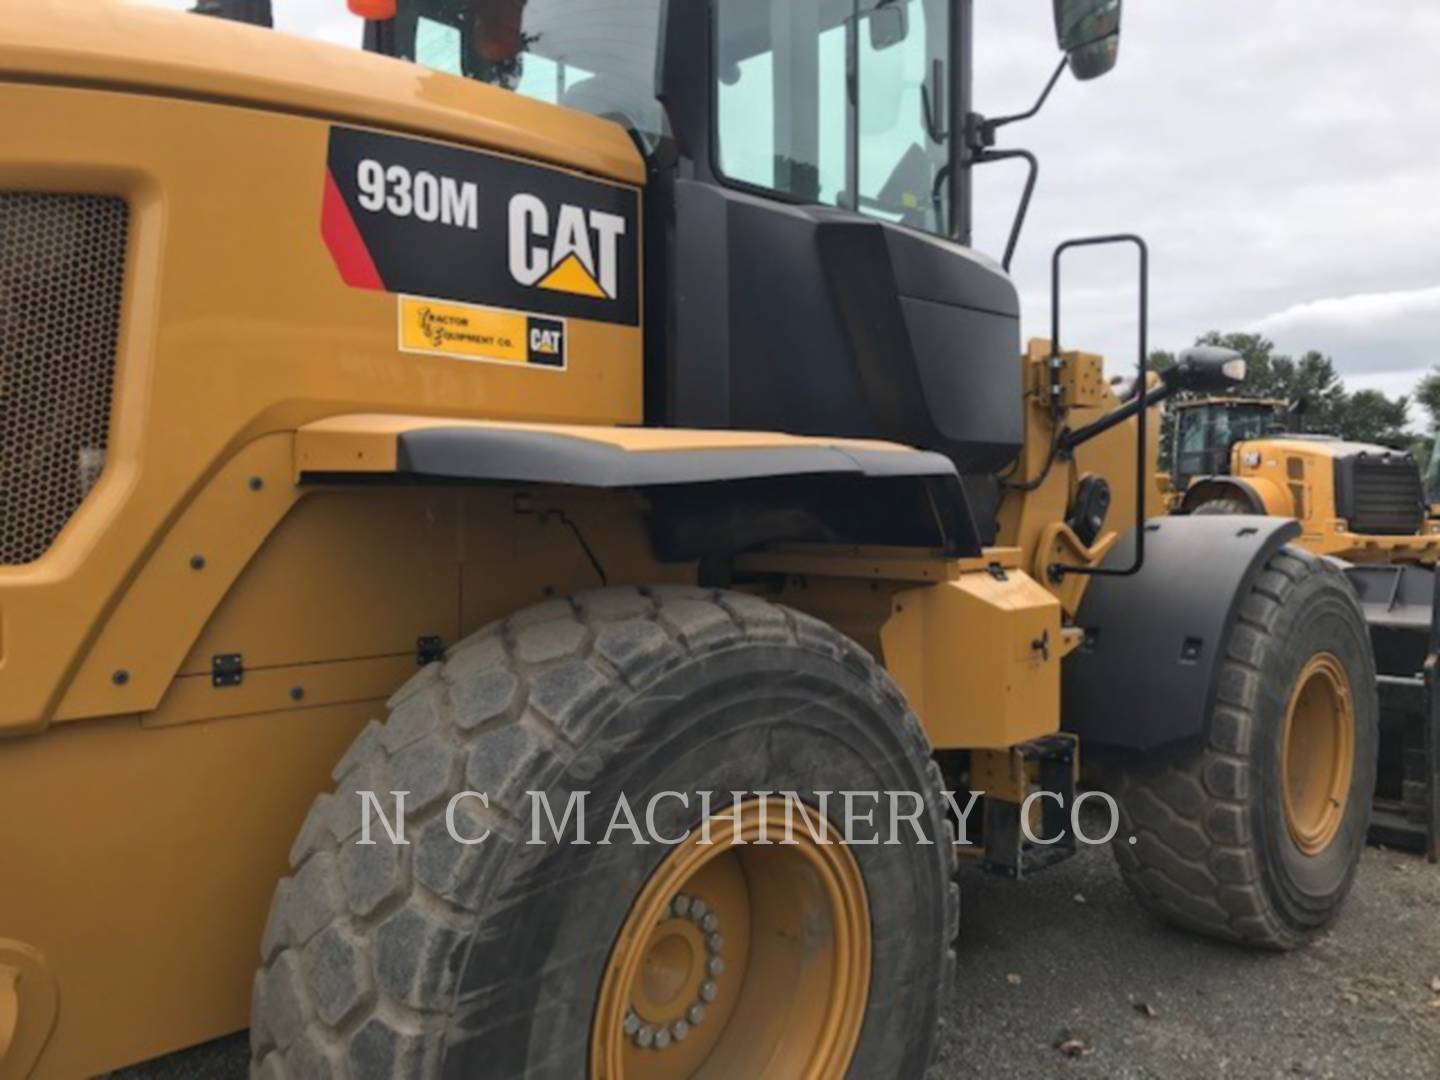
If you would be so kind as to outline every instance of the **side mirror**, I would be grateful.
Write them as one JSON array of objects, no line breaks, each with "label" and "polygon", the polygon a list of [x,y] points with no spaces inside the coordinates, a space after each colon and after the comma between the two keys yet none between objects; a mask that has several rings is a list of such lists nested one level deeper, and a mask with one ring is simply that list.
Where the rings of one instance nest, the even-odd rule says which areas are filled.
[{"label": "side mirror", "polygon": [[1088,80],[1104,75],[1113,69],[1118,59],[1122,6],[1122,0],[1053,0],[1058,47],[1067,55],[1070,68],[1078,80]]},{"label": "side mirror", "polygon": [[1173,367],[1164,372],[1162,378],[1166,387],[1175,392],[1216,392],[1231,389],[1243,383],[1247,372],[1247,363],[1241,354],[1233,350],[1212,346],[1199,346],[1182,351]]},{"label": "side mirror", "polygon": [[869,15],[869,38],[872,51],[883,51],[903,43],[909,37],[909,23],[908,0],[883,0]]}]

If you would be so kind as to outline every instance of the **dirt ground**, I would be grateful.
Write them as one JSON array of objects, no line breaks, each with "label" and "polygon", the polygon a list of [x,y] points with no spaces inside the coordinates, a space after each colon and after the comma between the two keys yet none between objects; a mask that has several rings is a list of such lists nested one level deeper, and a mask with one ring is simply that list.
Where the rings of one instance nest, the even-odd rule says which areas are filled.
[{"label": "dirt ground", "polygon": [[[1259,954],[1190,937],[1152,921],[1131,900],[1105,849],[1088,849],[1062,866],[1019,884],[967,870],[962,879],[963,912],[959,987],[948,1009],[936,1062],[927,1079],[1078,1076],[1163,1079],[1276,1077],[1434,1080],[1440,1076],[1440,869],[1400,853],[1369,849],[1346,911],[1334,929],[1307,949],[1287,955]],[[246,1075],[246,1040],[241,1036],[113,1074],[113,1080],[239,1080]]]}]

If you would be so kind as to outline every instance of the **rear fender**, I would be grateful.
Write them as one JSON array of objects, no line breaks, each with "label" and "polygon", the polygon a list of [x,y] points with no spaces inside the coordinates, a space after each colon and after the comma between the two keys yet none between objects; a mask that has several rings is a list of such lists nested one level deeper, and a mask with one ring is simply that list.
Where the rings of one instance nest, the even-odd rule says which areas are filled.
[{"label": "rear fender", "polygon": [[[1151,751],[1204,736],[1214,704],[1215,683],[1242,598],[1270,557],[1301,531],[1293,520],[1258,516],[1204,516],[1156,518],[1146,525],[1144,568],[1131,577],[1098,577],[1091,582],[1076,617],[1085,634],[1084,642],[1062,665],[1062,729],[1080,736],[1085,744],[1126,750]],[[1133,562],[1135,539],[1133,530],[1105,559],[1105,568],[1125,568]]]}]

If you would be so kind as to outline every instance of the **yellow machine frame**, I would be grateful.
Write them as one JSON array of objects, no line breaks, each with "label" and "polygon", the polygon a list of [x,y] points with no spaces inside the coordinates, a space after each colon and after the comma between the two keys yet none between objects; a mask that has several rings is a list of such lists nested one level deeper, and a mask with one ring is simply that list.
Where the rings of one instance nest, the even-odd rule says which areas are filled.
[{"label": "yellow machine frame", "polygon": [[[396,298],[344,287],[316,236],[320,177],[330,123],[343,121],[520,157],[638,191],[645,165],[620,127],[488,87],[277,35],[144,11],[95,13],[42,2],[0,12],[0,97],[6,117],[0,189],[119,194],[131,207],[131,233],[108,460],[100,483],[39,562],[0,569],[0,983],[0,1077],[75,1078],[244,1028],[250,978],[268,898],[297,825],[349,740],[415,670],[422,638],[452,643],[497,617],[547,597],[610,584],[694,581],[696,567],[658,562],[646,536],[642,494],[553,487],[300,484],[302,473],[392,472],[397,434],[445,421],[555,432],[632,453],[845,444],[776,434],[635,430],[642,417],[641,329],[573,319],[570,367],[562,374],[395,354]],[[1128,525],[1138,496],[1158,511],[1160,491],[1133,491],[1133,422],[1088,443],[1028,492],[1006,495],[999,544],[973,560],[933,552],[790,547],[748,555],[742,567],[783,576],[776,599],[825,617],[874,651],[910,698],[937,748],[1004,749],[1059,728],[1059,660],[1080,641],[1061,621],[1078,608],[1085,579],[1051,583],[1043,569],[1057,560],[1094,566],[1117,540],[1110,530],[1087,548],[1063,522],[1065,507],[1084,474],[1107,476],[1115,492],[1110,521]],[[1068,354],[1062,376],[1066,404],[1081,423],[1115,407],[1096,356]],[[1025,450],[1011,480],[1039,480],[1052,439],[1051,414],[1030,394]],[[1037,342],[1023,359],[1027,388],[1049,383],[1048,346]],[[217,680],[214,657],[243,655],[243,680]]]}]

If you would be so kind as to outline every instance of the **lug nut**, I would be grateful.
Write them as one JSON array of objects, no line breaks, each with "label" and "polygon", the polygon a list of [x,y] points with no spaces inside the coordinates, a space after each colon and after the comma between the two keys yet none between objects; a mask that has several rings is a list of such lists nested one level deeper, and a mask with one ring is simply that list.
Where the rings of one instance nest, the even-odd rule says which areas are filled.
[{"label": "lug nut", "polygon": [[632,1037],[637,1033],[640,1026],[640,1021],[637,1014],[631,1009],[626,1015],[623,1026],[624,1033],[628,1036]]},{"label": "lug nut", "polygon": [[723,959],[718,956],[712,956],[709,960],[707,966],[710,975],[717,977],[723,973],[725,969],[725,965]]},{"label": "lug nut", "polygon": [[704,1021],[706,1013],[705,1006],[698,1001],[690,1006],[687,1012],[687,1017],[688,1021],[691,1026],[697,1026]]},{"label": "lug nut", "polygon": [[702,921],[708,911],[708,907],[703,900],[696,898],[690,903],[690,917],[698,923]]},{"label": "lug nut", "polygon": [[674,1040],[678,1042],[684,1040],[688,1035],[690,1031],[690,1025],[683,1019],[675,1022],[671,1027],[670,1032]]},{"label": "lug nut", "polygon": [[691,898],[686,895],[682,894],[675,897],[672,903],[672,910],[675,916],[683,918],[689,913],[691,906]]},{"label": "lug nut", "polygon": [[724,940],[722,935],[718,933],[711,933],[707,939],[707,950],[713,955],[719,954],[724,949]]},{"label": "lug nut", "polygon": [[670,1031],[666,1028],[662,1028],[655,1033],[653,1045],[655,1050],[663,1050],[670,1045],[672,1038]]},{"label": "lug nut", "polygon": [[712,981],[706,981],[700,988],[699,995],[703,1002],[712,1004],[718,995],[718,986]]},{"label": "lug nut", "polygon": [[701,928],[707,933],[712,933],[718,929],[719,923],[718,917],[712,912],[707,914],[701,919],[700,924]]},{"label": "lug nut", "polygon": [[655,1039],[655,1033],[654,1029],[647,1025],[641,1025],[633,1036],[634,1043],[641,1048],[649,1048],[653,1043]]}]

